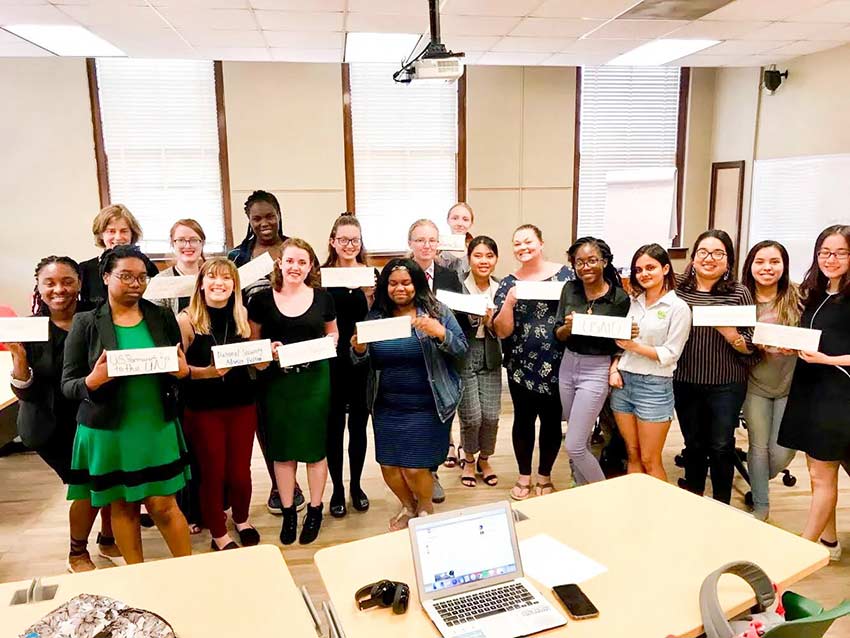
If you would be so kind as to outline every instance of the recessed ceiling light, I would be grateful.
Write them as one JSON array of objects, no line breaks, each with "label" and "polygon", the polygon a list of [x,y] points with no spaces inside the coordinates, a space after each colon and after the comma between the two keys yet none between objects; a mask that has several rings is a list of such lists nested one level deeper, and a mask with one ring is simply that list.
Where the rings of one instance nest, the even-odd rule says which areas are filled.
[{"label": "recessed ceiling light", "polygon": [[4,25],[3,29],[39,47],[59,56],[84,57],[107,57],[126,56],[126,53],[83,27],[75,25]]},{"label": "recessed ceiling light", "polygon": [[345,62],[399,63],[407,59],[421,38],[421,34],[351,32],[346,35]]},{"label": "recessed ceiling light", "polygon": [[720,43],[720,40],[680,39],[657,39],[629,51],[609,61],[606,65],[625,66],[659,66],[669,62],[692,54]]}]

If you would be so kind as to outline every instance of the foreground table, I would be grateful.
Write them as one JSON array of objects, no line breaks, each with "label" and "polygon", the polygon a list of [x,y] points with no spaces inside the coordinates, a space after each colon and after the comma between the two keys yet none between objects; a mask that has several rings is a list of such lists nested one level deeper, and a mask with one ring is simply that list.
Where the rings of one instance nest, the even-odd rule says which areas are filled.
[{"label": "foreground table", "polygon": [[23,605],[8,606],[14,591],[28,587],[27,581],[0,585],[0,636],[12,638],[36,621],[74,596],[82,593],[101,594],[120,600],[130,605],[156,612],[170,622],[179,638],[224,638],[240,636],[270,636],[308,638],[316,635],[310,615],[277,547],[268,544],[255,547],[204,554],[84,573],[43,578],[44,585],[58,584],[59,588],[53,600]]},{"label": "foreground table", "polygon": [[[580,585],[601,612],[597,619],[569,622],[566,626],[546,632],[540,636],[662,638],[669,635],[687,637],[698,636],[702,631],[698,600],[699,587],[708,573],[732,560],[750,560],[761,566],[782,589],[829,563],[826,548],[754,519],[750,515],[644,475],[632,475],[521,502],[513,506],[530,518],[517,524],[519,540],[544,532],[606,566],[608,571]],[[314,557],[347,638],[428,637],[440,635],[419,605],[407,531],[386,534],[321,550]],[[409,613],[397,617],[387,610],[357,611],[353,596],[358,587],[383,578],[404,581],[412,587]],[[755,604],[751,591],[736,577],[723,577],[720,588],[720,601],[731,617]],[[542,593],[559,606],[549,589],[537,583]]]}]

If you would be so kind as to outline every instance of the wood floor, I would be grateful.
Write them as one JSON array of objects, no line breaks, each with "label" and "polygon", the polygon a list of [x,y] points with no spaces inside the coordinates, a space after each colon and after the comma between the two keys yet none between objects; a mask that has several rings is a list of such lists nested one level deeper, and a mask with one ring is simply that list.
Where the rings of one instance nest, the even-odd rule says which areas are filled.
[{"label": "wood floor", "polygon": [[[68,549],[67,506],[64,489],[50,469],[33,453],[0,458],[0,583],[63,572]],[[383,483],[374,456],[371,433],[363,486],[371,501],[371,509],[363,514],[352,511],[345,519],[333,519],[327,513],[328,490],[325,494],[325,522],[318,540],[310,546],[293,545],[282,551],[297,584],[306,584],[311,595],[318,602],[327,596],[312,559],[315,551],[324,547],[381,533],[387,530],[387,521],[397,510],[397,502]],[[436,506],[437,511],[508,498],[509,489],[517,477],[510,436],[510,401],[503,397],[503,412],[496,453],[491,460],[501,480],[497,487],[479,486],[473,489],[463,487],[459,482],[460,469],[441,469],[440,476],[447,495],[446,503]],[[833,563],[794,587],[796,591],[831,606],[850,596],[850,478],[841,473],[838,521],[840,539],[845,548],[844,558],[838,563]],[[797,533],[803,528],[809,502],[809,482],[803,456],[798,454],[790,468],[798,479],[795,488],[784,487],[778,479],[771,483],[771,523]],[[265,504],[270,484],[259,450],[255,447],[253,462],[254,491],[250,517],[266,543],[276,544],[281,519],[268,513]],[[673,457],[681,449],[681,436],[675,423],[667,440],[664,457],[671,481],[682,474],[674,465]],[[168,557],[167,549],[156,529],[142,531],[147,560]],[[569,484],[569,468],[563,448],[552,473],[555,485],[565,489]],[[850,638],[850,620],[845,619],[834,626],[827,635],[832,638]],[[748,489],[745,482],[737,475],[732,505],[744,509],[743,493]],[[193,538],[194,551],[209,552],[209,535],[205,532]],[[306,473],[300,467],[299,482],[306,487]],[[95,557],[98,567],[110,568],[105,560]],[[186,581],[187,592],[193,587],[191,581]],[[743,436],[740,442],[746,448]]]}]

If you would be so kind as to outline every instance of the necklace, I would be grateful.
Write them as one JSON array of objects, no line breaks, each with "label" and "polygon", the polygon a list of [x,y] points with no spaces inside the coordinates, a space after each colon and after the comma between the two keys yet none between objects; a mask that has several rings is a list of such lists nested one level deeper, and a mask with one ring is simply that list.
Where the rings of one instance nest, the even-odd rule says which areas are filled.
[{"label": "necklace", "polygon": [[593,309],[595,302],[605,296],[610,288],[607,285],[603,292],[599,295],[593,298],[588,305],[586,310],[586,314],[591,315],[593,314]]}]

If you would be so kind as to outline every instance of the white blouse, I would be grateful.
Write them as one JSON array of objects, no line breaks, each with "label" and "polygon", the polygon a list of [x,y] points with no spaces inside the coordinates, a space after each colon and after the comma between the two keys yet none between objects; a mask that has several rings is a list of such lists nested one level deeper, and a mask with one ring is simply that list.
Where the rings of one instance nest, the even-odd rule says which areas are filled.
[{"label": "white blouse", "polygon": [[691,326],[691,313],[686,302],[679,298],[675,291],[669,291],[647,308],[645,293],[632,299],[628,315],[639,325],[639,336],[635,339],[637,343],[653,347],[658,355],[657,361],[636,353],[628,351],[623,353],[617,369],[637,374],[672,377],[678,360],[689,337]]}]

